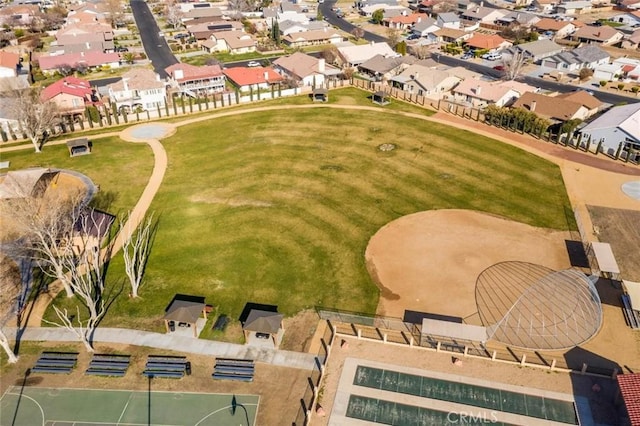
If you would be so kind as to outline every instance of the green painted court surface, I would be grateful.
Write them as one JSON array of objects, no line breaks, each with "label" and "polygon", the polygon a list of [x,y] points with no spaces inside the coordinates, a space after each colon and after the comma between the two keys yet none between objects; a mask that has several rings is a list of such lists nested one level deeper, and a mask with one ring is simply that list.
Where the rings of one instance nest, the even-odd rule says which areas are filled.
[{"label": "green painted court surface", "polygon": [[[346,416],[352,418],[383,424],[403,426],[446,425],[458,425],[465,424],[465,421],[461,419],[459,415],[436,410],[372,398],[355,395],[351,395],[349,401]],[[496,421],[489,414],[485,417],[477,417],[472,423],[470,420],[469,424],[490,424],[493,426],[511,426],[505,423]]]},{"label": "green painted court surface", "polygon": [[0,401],[0,424],[16,426],[47,426],[120,425],[125,426],[146,425],[237,426],[255,426],[259,399],[257,395],[212,394],[105,390],[39,388],[27,387],[12,387],[5,394]]},{"label": "green painted court surface", "polygon": [[454,402],[475,407],[549,420],[568,424],[577,425],[578,421],[573,402],[551,399],[538,396],[457,382],[437,379],[364,366],[358,366],[354,378],[354,385],[412,395],[438,400]]}]

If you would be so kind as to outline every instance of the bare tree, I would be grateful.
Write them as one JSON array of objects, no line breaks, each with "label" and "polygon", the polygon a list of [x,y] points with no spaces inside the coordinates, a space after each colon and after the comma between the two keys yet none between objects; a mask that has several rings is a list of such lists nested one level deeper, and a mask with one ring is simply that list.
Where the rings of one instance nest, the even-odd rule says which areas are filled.
[{"label": "bare tree", "polygon": [[[0,324],[4,324],[5,322],[16,314],[17,303],[21,293],[21,279],[19,270],[13,261],[6,256],[0,255]],[[9,363],[15,363],[18,359],[13,350],[7,337],[0,327],[0,345],[7,355]]]},{"label": "bare tree", "polygon": [[36,153],[40,153],[43,144],[49,131],[60,122],[58,106],[52,101],[41,101],[41,88],[34,87],[24,88],[18,88],[16,87],[9,90],[5,105],[9,116],[15,119],[22,130],[31,141],[34,147]]},{"label": "bare tree", "polygon": [[515,80],[521,73],[525,60],[524,53],[518,49],[514,49],[513,54],[503,56],[503,61],[504,73],[503,78],[506,80]]},{"label": "bare tree", "polygon": [[105,0],[104,2],[109,22],[112,28],[116,28],[123,20],[124,13],[122,5],[121,0]]},{"label": "bare tree", "polygon": [[365,30],[360,27],[355,27],[351,32],[351,33],[357,41],[365,35]]},{"label": "bare tree", "polygon": [[325,59],[326,63],[330,64],[334,64],[336,61],[338,57],[338,50],[336,46],[332,44],[330,44],[322,49],[320,55]]},{"label": "bare tree", "polygon": [[434,4],[432,9],[434,13],[439,13],[452,12],[457,10],[457,1],[455,0],[440,0]]},{"label": "bare tree", "polygon": [[230,11],[230,16],[237,19],[241,17],[243,12],[248,11],[252,7],[247,0],[229,0],[227,9]]},{"label": "bare tree", "polygon": [[168,24],[172,25],[175,30],[182,23],[182,19],[184,15],[181,10],[179,5],[174,1],[169,1],[166,6],[165,13],[165,19]]},{"label": "bare tree", "polygon": [[[22,188],[18,187],[16,192],[21,192],[22,196],[6,199],[0,205],[0,211],[4,222],[14,233],[5,236],[20,243],[20,255],[31,257],[44,274],[61,282],[68,298],[74,296],[67,258],[73,257],[74,251],[73,242],[74,226],[78,222],[82,208],[82,194],[63,195],[57,191],[46,191],[40,196],[34,196],[30,188]],[[51,181],[55,178],[53,173],[40,178],[42,182]]]},{"label": "bare tree", "polygon": [[66,308],[62,309],[54,305],[53,307],[59,322],[42,320],[49,324],[64,328],[74,333],[83,344],[88,352],[94,352],[92,344],[92,337],[100,321],[105,315],[107,306],[105,298],[105,259],[109,259],[111,244],[103,249],[106,234],[94,231],[105,229],[104,217],[98,218],[93,211],[85,210],[76,225],[76,231],[74,235],[74,252],[61,258],[70,277],[70,284],[74,294],[87,311],[86,319],[83,319],[80,306],[76,305],[76,313],[72,317]]},{"label": "bare tree", "polygon": [[387,37],[387,42],[389,46],[393,49],[394,49],[400,40],[401,35],[399,31],[395,29],[391,28],[388,28],[386,33]]},{"label": "bare tree", "polygon": [[138,291],[142,281],[149,255],[155,226],[152,214],[141,222],[135,231],[131,229],[131,212],[128,216],[120,221],[120,233],[125,236],[123,243],[123,257],[125,265],[125,271],[131,286],[131,297],[135,298],[139,296]]},{"label": "bare tree", "polygon": [[419,59],[421,60],[429,58],[431,53],[427,45],[417,44],[416,45],[410,46],[411,53]]}]

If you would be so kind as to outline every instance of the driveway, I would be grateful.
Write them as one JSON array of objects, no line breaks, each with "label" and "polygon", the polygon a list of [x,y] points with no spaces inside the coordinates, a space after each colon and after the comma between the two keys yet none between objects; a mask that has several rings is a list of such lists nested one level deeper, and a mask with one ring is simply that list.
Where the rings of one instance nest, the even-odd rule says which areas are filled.
[{"label": "driveway", "polygon": [[[348,33],[357,27],[356,26],[337,16],[337,14],[333,10],[337,0],[327,0],[318,5],[326,21],[330,24]],[[374,42],[386,42],[388,38],[366,31],[365,31],[363,39]]]},{"label": "driveway", "polygon": [[165,38],[159,35],[160,31],[154,17],[149,8],[147,3],[142,0],[130,0],[133,15],[140,34],[145,53],[152,64],[156,73],[163,79],[168,77],[164,69],[169,66],[179,62],[173,54]]}]

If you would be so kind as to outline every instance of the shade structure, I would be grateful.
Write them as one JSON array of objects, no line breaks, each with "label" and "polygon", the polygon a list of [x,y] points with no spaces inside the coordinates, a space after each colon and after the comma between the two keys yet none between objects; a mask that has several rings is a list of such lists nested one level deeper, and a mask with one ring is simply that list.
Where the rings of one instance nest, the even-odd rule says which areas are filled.
[{"label": "shade structure", "polygon": [[593,280],[577,270],[572,269],[557,271],[542,266],[524,262],[502,262],[488,268],[481,273],[476,282],[476,301],[481,321],[487,328],[489,338],[494,339],[511,346],[535,350],[556,350],[567,349],[580,345],[595,335],[602,325],[602,309],[600,299]]}]

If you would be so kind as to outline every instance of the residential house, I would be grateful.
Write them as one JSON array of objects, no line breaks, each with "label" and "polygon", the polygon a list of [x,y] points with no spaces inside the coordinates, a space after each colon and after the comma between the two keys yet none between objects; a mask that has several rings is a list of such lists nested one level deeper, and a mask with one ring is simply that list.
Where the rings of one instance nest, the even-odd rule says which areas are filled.
[{"label": "residential house", "polygon": [[299,86],[310,86],[314,87],[323,86],[328,79],[334,78],[341,74],[341,70],[326,63],[324,58],[316,58],[301,52],[297,52],[290,55],[280,57],[273,62],[274,69],[282,75],[289,79],[296,81]]},{"label": "residential house", "polygon": [[191,35],[199,41],[208,40],[214,34],[230,31],[236,31],[243,32],[243,24],[236,21],[218,21],[216,22],[210,22],[198,24],[193,26],[187,25],[186,29]]},{"label": "residential house", "polygon": [[619,106],[612,108],[585,126],[580,131],[584,139],[590,138],[594,142],[602,142],[602,151],[611,154],[615,154],[618,149],[622,146],[622,151],[627,153],[631,151],[636,153],[634,154],[636,161],[640,160],[640,130],[640,103],[634,103],[632,104]]},{"label": "residential house", "polygon": [[466,32],[462,30],[458,29],[447,28],[443,28],[433,33],[437,40],[443,43],[461,43],[466,41],[473,36],[473,32]]},{"label": "residential house", "polygon": [[557,13],[564,15],[576,15],[588,13],[592,11],[593,7],[592,2],[587,0],[582,1],[564,1],[557,5],[556,9]]},{"label": "residential house", "polygon": [[220,65],[196,66],[185,63],[177,63],[165,68],[165,72],[168,74],[167,81],[171,88],[180,93],[184,93],[193,97],[204,94],[220,93],[224,91],[226,79]]},{"label": "residential house", "polygon": [[538,62],[545,58],[561,53],[563,51],[563,47],[548,39],[541,39],[536,41],[521,44],[513,46],[510,50],[522,52],[525,58],[534,62]]},{"label": "residential house", "polygon": [[588,92],[584,90],[578,90],[570,92],[562,93],[554,97],[557,99],[562,99],[580,104],[587,109],[587,117],[590,117],[599,112],[603,108],[604,104],[594,96]]},{"label": "residential house", "polygon": [[428,15],[423,13],[413,13],[415,14],[401,15],[397,16],[388,18],[386,16],[383,20],[383,25],[387,26],[393,29],[404,31],[410,30],[416,24],[424,20],[428,19]]},{"label": "residential house", "polygon": [[115,103],[118,109],[126,109],[133,110],[140,108],[147,110],[154,110],[165,106],[166,100],[166,88],[165,84],[156,73],[149,69],[136,67],[131,69],[122,75],[122,79],[107,86],[108,94],[111,102]]},{"label": "residential house", "polygon": [[5,51],[0,51],[0,78],[13,77],[17,77],[20,64],[20,56],[16,53]]},{"label": "residential house", "polygon": [[444,93],[449,91],[454,87],[462,80],[446,71],[428,68],[419,64],[413,64],[397,75],[388,80],[391,85],[411,94],[433,98],[441,98]]},{"label": "residential house", "polygon": [[633,81],[640,81],[640,59],[629,58],[625,57],[621,57],[614,60],[612,63],[621,66],[621,71],[620,76],[625,79]]},{"label": "residential house", "polygon": [[533,29],[534,29],[540,33],[550,34],[553,38],[558,39],[562,39],[567,37],[573,33],[576,29],[575,24],[569,21],[557,20],[548,18],[544,18],[539,21],[533,25]]},{"label": "residential house", "polygon": [[465,44],[472,49],[477,50],[499,51],[508,48],[512,46],[512,43],[506,40],[500,36],[496,34],[487,34],[475,33],[472,37],[466,40]]},{"label": "residential house", "polygon": [[472,7],[462,13],[461,16],[462,19],[471,22],[476,22],[488,24],[493,24],[497,20],[505,16],[507,12],[501,9],[487,7],[481,6],[475,6],[477,7]]},{"label": "residential house", "polygon": [[436,25],[436,21],[432,18],[426,18],[416,23],[411,30],[412,34],[414,34],[420,37],[424,37],[437,31],[441,28]]},{"label": "residential house", "polygon": [[224,69],[223,71],[229,81],[242,92],[245,92],[253,90],[268,89],[285,81],[285,77],[279,74],[276,70],[271,67],[235,67]]},{"label": "residential house", "polygon": [[279,23],[278,27],[281,35],[287,35],[298,32],[314,31],[323,30],[328,27],[327,23],[324,21],[310,21],[306,23],[295,21],[284,21]]},{"label": "residential house", "polygon": [[563,99],[558,97],[553,97],[538,93],[526,92],[513,104],[513,108],[521,108],[533,112],[538,116],[549,120],[553,123],[560,123],[575,119],[583,120],[589,117],[589,110],[581,103]]},{"label": "residential house", "polygon": [[376,4],[372,5],[365,6],[359,9],[359,14],[363,16],[370,17],[378,10],[383,10],[383,17],[390,17],[402,15],[407,15],[411,13],[410,9],[400,5]]},{"label": "residential house", "polygon": [[535,14],[518,11],[511,11],[502,17],[498,18],[495,22],[496,25],[504,26],[507,27],[511,25],[517,25],[528,28],[532,27],[535,24],[540,21],[540,18]]},{"label": "residential house", "polygon": [[256,40],[250,35],[242,31],[223,31],[210,34],[209,39],[201,43],[202,49],[210,53],[217,52],[227,52],[231,54],[239,54],[252,52],[256,51]]},{"label": "residential house", "polygon": [[450,12],[446,12],[438,14],[436,20],[436,24],[441,28],[445,29],[443,28],[460,29],[461,27],[461,22],[460,18],[457,14]]},{"label": "residential house", "polygon": [[37,58],[41,71],[45,74],[52,74],[65,68],[77,69],[83,67],[89,69],[94,69],[106,67],[113,68],[120,68],[120,55],[114,52],[106,53],[99,51],[87,52],[72,53],[57,55],[41,56]]},{"label": "residential house", "polygon": [[57,105],[62,114],[69,115],[74,115],[83,114],[87,106],[94,105],[99,103],[98,95],[87,80],[69,76],[55,82],[43,89],[41,95],[41,99],[45,102],[51,100]]},{"label": "residential house", "polygon": [[114,41],[114,33],[109,25],[96,23],[90,24],[75,24],[64,28],[56,32],[56,40],[51,47],[50,52],[58,54],[99,51],[104,52],[113,52],[115,48]]},{"label": "residential house", "polygon": [[561,0],[533,0],[532,5],[537,8],[536,9],[542,13],[552,13],[555,8],[560,1]]},{"label": "residential house", "polygon": [[101,23],[107,23],[105,15],[97,12],[86,10],[88,11],[83,10],[81,11],[70,11],[65,20],[65,25],[69,25]]},{"label": "residential house", "polygon": [[593,69],[600,65],[609,63],[610,55],[605,51],[594,45],[587,45],[585,46],[568,51],[543,59],[542,66],[548,68],[552,68],[564,72],[571,72],[578,71],[583,68],[589,68]]},{"label": "residential house", "polygon": [[594,68],[593,78],[602,81],[612,81],[616,79],[623,74],[623,66],[619,64],[614,63],[610,64],[606,63],[598,66]]},{"label": "residential house", "polygon": [[336,44],[343,41],[343,36],[338,32],[330,28],[325,27],[325,29],[293,33],[282,37],[283,44],[284,43],[290,47],[297,47],[327,44]]},{"label": "residential house", "polygon": [[462,101],[467,103],[474,107],[484,107],[491,104],[501,107],[510,105],[524,93],[530,90],[534,91],[538,89],[525,84],[513,81],[509,81],[491,82],[474,78],[468,78],[463,81],[454,88],[453,87],[452,93],[455,100]]},{"label": "residential house", "polygon": [[367,76],[373,80],[376,81],[388,80],[393,76],[398,74],[408,66],[416,61],[417,59],[411,55],[405,56],[386,57],[382,55],[377,55],[357,66],[360,75]]},{"label": "residential house", "polygon": [[338,56],[337,61],[345,68],[355,67],[377,55],[381,55],[385,57],[396,57],[401,56],[397,52],[393,51],[389,45],[385,42],[372,42],[364,45],[355,45],[340,47],[338,47]]},{"label": "residential house", "polygon": [[636,50],[640,48],[640,29],[639,29],[635,31],[630,35],[624,38],[621,44],[621,47],[625,49]]},{"label": "residential house", "polygon": [[210,7],[209,3],[199,3],[193,5],[208,5],[209,7],[201,7],[193,8],[183,13],[181,20],[186,23],[195,19],[202,18],[213,18],[222,19],[223,15],[222,10],[217,7]]},{"label": "residential house", "polygon": [[399,4],[398,0],[356,0],[355,3],[356,7],[361,10],[362,9],[366,7],[373,6],[373,7],[386,5],[391,6],[395,6]]},{"label": "residential house", "polygon": [[619,0],[618,2],[619,6],[623,7],[623,8],[635,10],[640,10],[640,0]]},{"label": "residential house", "polygon": [[623,37],[623,33],[612,27],[604,25],[600,26],[591,26],[587,25],[577,30],[573,35],[573,39],[582,43],[590,43],[606,45],[611,45],[620,42]]},{"label": "residential house", "polygon": [[0,9],[0,25],[10,27],[25,27],[31,24],[33,20],[40,12],[39,6],[33,5],[10,4]]},{"label": "residential house", "polygon": [[627,12],[612,16],[609,20],[616,23],[623,24],[630,26],[640,26],[640,11],[634,11],[632,12]]}]

